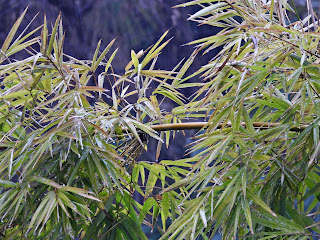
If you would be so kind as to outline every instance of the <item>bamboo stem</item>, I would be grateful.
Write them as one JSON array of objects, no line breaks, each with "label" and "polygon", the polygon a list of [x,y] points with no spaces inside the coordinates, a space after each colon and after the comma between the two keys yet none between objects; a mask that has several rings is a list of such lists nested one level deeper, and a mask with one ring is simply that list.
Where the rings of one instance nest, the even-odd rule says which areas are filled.
[{"label": "bamboo stem", "polygon": [[[187,122],[185,123],[177,123],[167,124],[151,125],[150,127],[156,131],[160,131],[179,130],[183,130],[200,129],[209,127],[211,125],[207,122]],[[253,122],[253,126],[256,128],[263,129],[271,129],[269,128],[277,127],[281,125],[280,123],[259,122]],[[301,125],[298,127],[291,127],[290,130],[296,132],[300,132],[304,130],[304,129],[308,127],[308,125]],[[219,129],[227,127],[231,127],[231,124],[219,124],[217,128]],[[3,150],[7,148],[7,146],[0,146],[0,150]],[[245,127],[246,123],[242,122],[241,125]]]},{"label": "bamboo stem", "polygon": [[[177,123],[169,124],[151,125],[150,127],[155,130],[158,131],[179,130],[184,130],[197,129],[206,128],[211,125],[207,123],[209,122],[188,122],[184,123]],[[282,124],[278,123],[260,122],[253,122],[253,126],[256,128],[265,129],[267,129],[280,126]],[[290,129],[291,131],[300,132],[304,130],[309,125],[301,125],[298,127],[291,127]],[[226,125],[224,124],[218,124],[218,129],[225,127],[231,127],[230,123]],[[247,125],[243,122],[240,124],[245,127]]]}]

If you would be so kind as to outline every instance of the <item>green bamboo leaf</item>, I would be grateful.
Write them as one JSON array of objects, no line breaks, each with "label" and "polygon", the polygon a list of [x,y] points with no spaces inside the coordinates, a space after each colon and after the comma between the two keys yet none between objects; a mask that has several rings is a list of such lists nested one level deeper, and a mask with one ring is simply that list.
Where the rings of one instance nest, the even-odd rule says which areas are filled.
[{"label": "green bamboo leaf", "polygon": [[168,33],[169,31],[168,29],[160,38],[156,43],[149,51],[148,53],[142,62],[141,61],[142,67],[143,67],[147,65],[147,63],[149,63],[157,54],[158,53],[160,52],[165,45],[167,45],[167,43],[164,45],[163,43],[162,46],[158,48],[159,45]]},{"label": "green bamboo leaf", "polygon": [[[179,71],[176,77],[178,79],[175,79],[172,83],[173,86],[178,87],[177,85],[179,84],[180,87],[183,87],[182,83],[184,82],[183,77],[194,61],[197,53],[196,49],[191,55],[185,62]],[[188,86],[188,83],[185,83],[184,86],[187,87],[192,87],[192,85],[190,86]],[[198,83],[193,83],[196,84]]]},{"label": "green bamboo leaf", "polygon": [[[27,7],[16,21],[12,27],[3,44],[1,48],[2,52],[6,53],[13,39],[13,38],[17,31],[26,13],[28,8]],[[1,55],[1,60],[5,59],[2,57],[5,57]]]},{"label": "green bamboo leaf", "polygon": [[245,107],[243,105],[243,109],[242,111],[243,115],[246,125],[247,128],[250,134],[253,135],[255,134],[255,131],[250,117]]},{"label": "green bamboo leaf", "polygon": [[237,235],[237,229],[239,228],[239,224],[240,212],[241,208],[239,204],[236,209],[236,214],[234,224],[234,229],[233,233],[234,231],[233,235],[235,239]]},{"label": "green bamboo leaf", "polygon": [[145,174],[145,170],[144,166],[140,165],[139,166],[139,170],[141,178],[142,184],[143,186],[145,183],[145,178],[146,180]]},{"label": "green bamboo leaf", "polygon": [[271,0],[271,4],[270,13],[270,19],[273,19],[274,6],[275,0]]},{"label": "green bamboo leaf", "polygon": [[142,224],[143,221],[150,212],[150,210],[156,203],[155,199],[153,198],[148,198],[143,205],[142,209],[140,210],[139,219],[140,224]]},{"label": "green bamboo leaf", "polygon": [[214,0],[195,0],[193,1],[192,1],[185,3],[180,4],[175,6],[175,8],[180,7],[185,7],[194,5],[199,4],[211,2],[216,1]]},{"label": "green bamboo leaf", "polygon": [[194,219],[193,228],[192,227],[191,238],[190,239],[194,240],[195,238],[195,236],[197,228],[198,223],[199,215],[196,215]]},{"label": "green bamboo leaf", "polygon": [[288,213],[294,222],[303,227],[306,228],[309,226],[313,225],[314,226],[313,230],[317,232],[319,232],[320,230],[315,223],[315,222],[312,218],[308,217],[306,217],[304,213],[299,213],[292,203],[287,202],[287,204],[286,208]]},{"label": "green bamboo leaf", "polygon": [[132,171],[132,176],[131,174],[132,178],[132,182],[134,183],[138,183],[139,173],[139,165],[135,165]]},{"label": "green bamboo leaf", "polygon": [[4,180],[0,179],[0,186],[4,187],[8,187],[12,188],[17,186],[17,183],[11,182],[13,181]]},{"label": "green bamboo leaf", "polygon": [[[100,64],[103,59],[109,51],[116,39],[113,39],[107,46],[100,55],[98,59],[96,61],[96,53],[95,54],[92,63],[92,71],[95,71]],[[117,49],[116,49],[110,58],[106,67],[106,71],[108,69],[107,66],[109,67],[111,63],[111,62],[115,55],[117,51]],[[98,49],[100,46],[100,44],[99,44],[98,44],[96,52],[98,51]],[[99,43],[102,41],[100,39]]]},{"label": "green bamboo leaf", "polygon": [[78,211],[75,205],[65,193],[60,190],[61,191],[57,191],[58,200],[59,198],[62,202],[62,203],[68,207],[73,211],[77,213],[78,213]]},{"label": "green bamboo leaf", "polygon": [[159,206],[157,202],[156,201],[153,207],[152,219],[152,223],[153,229],[157,221],[160,210]]},{"label": "green bamboo leaf", "polygon": [[101,43],[101,39],[100,39],[95,50],[93,57],[91,66],[92,70],[93,71],[94,71],[94,67],[96,60],[98,56],[99,51]]},{"label": "green bamboo leaf", "polygon": [[145,132],[146,133],[157,140],[163,142],[163,141],[157,134],[157,132],[150,127],[137,121],[133,120],[131,120],[134,125],[138,128]]},{"label": "green bamboo leaf", "polygon": [[[285,3],[275,5],[275,1],[253,4],[247,1],[227,3],[214,0],[186,0],[179,7],[196,5],[200,8],[189,16],[199,24],[223,27],[217,34],[190,42],[197,46],[187,61],[181,61],[170,71],[156,69],[156,60],[170,40],[164,40],[168,32],[164,33],[155,45],[144,51],[134,52],[123,76],[115,72],[108,74],[117,49],[107,58],[108,52],[114,44],[114,40],[100,52],[100,41],[89,67],[87,60],[79,60],[63,53],[64,34],[60,15],[49,36],[45,16],[44,25],[32,31],[28,29],[32,21],[15,38],[19,23],[15,24],[5,42],[2,60],[7,59],[1,66],[0,115],[0,206],[2,234],[7,238],[31,237],[44,239],[75,238],[147,239],[141,228],[142,223],[154,228],[160,217],[162,222],[161,239],[211,239],[219,230],[223,239],[236,238],[268,239],[273,238],[304,239],[319,231],[316,220],[320,177],[317,166],[319,152],[319,96],[320,92],[318,51],[320,35],[310,23],[315,21],[311,15],[297,22],[292,21],[286,11],[293,9]],[[155,164],[149,159],[137,160],[147,142],[141,137],[146,134],[158,139],[157,159],[165,137],[167,148],[180,139],[174,130],[176,126],[195,127],[204,127],[191,133],[189,157],[177,160],[167,159]],[[217,54],[207,63],[194,72],[190,68],[199,53],[218,50]],[[98,75],[97,86],[88,86],[99,66],[105,66],[105,71]],[[20,60],[8,58],[24,48],[30,56]],[[197,87],[188,100],[180,90]],[[138,193],[147,201],[142,205],[132,197]],[[174,127],[155,130],[157,124]],[[169,102],[180,105],[171,110]],[[33,36],[41,28],[41,36]],[[104,88],[110,85],[111,89],[110,93]],[[11,177],[19,180],[15,184]]]},{"label": "green bamboo leaf", "polygon": [[112,54],[109,59],[105,67],[105,72],[106,74],[108,70],[111,65],[111,63],[113,60],[119,48],[117,48]]},{"label": "green bamboo leaf", "polygon": [[101,200],[95,197],[88,194],[83,194],[85,193],[78,192],[77,194],[83,197],[93,200],[100,202],[103,202]]},{"label": "green bamboo leaf", "polygon": [[264,219],[262,218],[258,218],[253,216],[254,223],[255,222],[261,224],[264,226],[268,227],[272,229],[277,230],[275,229],[281,230],[287,233],[289,232],[290,233],[298,233],[301,231],[294,231],[294,232],[289,228],[285,228],[287,227],[283,225],[278,223],[271,220]]},{"label": "green bamboo leaf", "polygon": [[310,196],[315,195],[318,199],[319,197],[318,195],[320,187],[320,182],[318,182],[318,183],[313,186],[315,187],[313,187],[308,191],[306,193],[301,199],[300,202],[303,201],[304,201],[310,197]]},{"label": "green bamboo leaf", "polygon": [[223,7],[228,6],[227,3],[223,2],[218,2],[220,3],[213,4],[203,8],[199,11],[189,17],[188,20],[190,20],[198,18],[209,14],[213,12],[214,11],[222,10],[226,9]]},{"label": "green bamboo leaf", "polygon": [[186,105],[185,104],[181,99],[181,98],[174,93],[170,91],[166,90],[161,90],[159,89],[154,92],[155,93],[160,94],[170,99],[178,104],[182,106]]},{"label": "green bamboo leaf", "polygon": [[41,43],[40,50],[41,48],[41,53],[46,53],[47,45],[48,38],[48,34],[47,23],[46,16],[44,13],[44,21],[43,28],[41,34]]},{"label": "green bamboo leaf", "polygon": [[19,191],[15,189],[11,189],[5,192],[6,193],[1,194],[0,199],[0,204],[1,202],[0,209],[0,214],[1,212],[4,216],[2,217],[5,217],[4,212],[5,211],[9,208],[10,208],[11,203],[12,203],[19,193]]},{"label": "green bamboo leaf", "polygon": [[265,100],[257,99],[257,102],[263,105],[272,107],[273,108],[281,110],[285,110],[288,108],[286,108],[280,104],[278,103],[280,102],[270,102]]},{"label": "green bamboo leaf", "polygon": [[[161,45],[153,51],[152,50],[152,49],[149,51],[147,55],[141,63],[142,68],[147,65],[150,61],[156,57],[157,57],[160,52],[172,39],[172,38],[168,40]],[[161,37],[159,41],[162,40],[162,37]],[[167,34],[167,33],[168,32],[164,33]],[[154,45],[157,46],[157,44]]]},{"label": "green bamboo leaf", "polygon": [[[44,26],[42,26],[36,27],[34,30],[28,31],[29,28],[32,24],[38,15],[39,14],[36,14],[16,39],[11,45],[8,49],[8,52],[10,52],[12,48],[14,48],[21,44],[21,43],[27,39],[40,29]],[[38,39],[38,37],[35,38]]]},{"label": "green bamboo leaf", "polygon": [[200,216],[203,223],[206,229],[207,225],[207,220],[206,216],[205,211],[202,207],[199,211]]},{"label": "green bamboo leaf", "polygon": [[146,199],[152,192],[157,181],[159,177],[157,173],[151,171],[150,173],[149,171],[149,174],[146,185],[145,198]]},{"label": "green bamboo leaf", "polygon": [[247,187],[247,194],[248,198],[252,199],[255,203],[267,211],[272,215],[275,217],[277,217],[276,213],[273,212],[267,204],[263,201],[249,189]]},{"label": "green bamboo leaf", "polygon": [[170,201],[169,194],[166,192],[162,194],[161,210],[162,210],[161,214],[162,214],[165,221],[164,220],[164,225],[163,225],[165,228],[165,222],[169,216]]},{"label": "green bamboo leaf", "polygon": [[[35,225],[35,231],[43,220],[44,220],[45,214],[49,212],[50,211],[46,210],[46,206],[51,198],[52,198],[54,193],[53,192],[49,192],[42,200],[37,209],[33,215],[33,216],[29,224],[28,232],[34,225]],[[36,226],[35,224],[36,223]]]},{"label": "green bamboo leaf", "polygon": [[61,208],[67,216],[69,219],[71,217],[65,205],[61,199],[59,198],[57,198],[57,202]]},{"label": "green bamboo leaf", "polygon": [[241,202],[247,223],[249,226],[251,233],[254,234],[253,225],[253,223],[251,213],[247,199],[243,198]]},{"label": "green bamboo leaf", "polygon": [[[194,213],[198,210],[200,202],[201,201],[197,202],[193,202],[193,204],[189,206],[189,208],[187,212],[179,217],[169,228],[167,231],[160,239],[175,239],[175,238],[185,226],[191,222],[192,222]],[[192,225],[190,224],[191,225],[189,231],[193,230],[192,229]],[[170,238],[168,238],[168,235],[171,234]]]},{"label": "green bamboo leaf", "polygon": [[54,41],[56,40],[57,28],[58,28],[61,17],[61,13],[59,13],[52,31],[49,43],[46,49],[46,55],[49,56],[50,56],[53,48]]},{"label": "green bamboo leaf", "polygon": [[[104,57],[106,56],[113,44],[116,40],[117,39],[113,39],[106,47],[102,52],[99,57],[97,61],[95,62],[93,72],[98,67]],[[112,55],[110,59],[114,59],[113,58],[117,51],[117,48]]]},{"label": "green bamboo leaf", "polygon": [[[42,221],[42,225],[40,230],[38,231],[41,232],[44,227],[46,223],[49,219],[52,213],[57,206],[57,200],[55,194],[51,193],[49,194],[51,195],[49,200],[46,206],[46,211],[47,211],[45,215],[43,220]],[[39,218],[38,225],[39,227],[41,223]],[[37,227],[36,228],[37,230]]]},{"label": "green bamboo leaf", "polygon": [[[34,38],[30,40],[15,46],[11,46],[7,51],[7,52],[6,56],[8,57],[16,53],[26,49],[30,46],[31,46],[38,42],[38,38]],[[37,28],[36,30],[38,30]]]},{"label": "green bamboo leaf", "polygon": [[244,169],[242,169],[237,172],[237,173],[233,178],[228,184],[227,186],[219,198],[215,206],[216,209],[217,207],[224,199],[229,193],[232,189],[233,186],[236,181],[238,181],[238,177],[239,179],[242,173],[243,173]]},{"label": "green bamboo leaf", "polygon": [[131,50],[131,57],[134,67],[136,70],[137,71],[139,63],[138,57],[137,56],[135,52],[133,51],[135,50]]},{"label": "green bamboo leaf", "polygon": [[132,119],[127,118],[123,118],[124,123],[125,123],[128,128],[128,129],[134,136],[139,142],[142,146],[144,146],[143,142],[142,142],[135,126],[133,123]]},{"label": "green bamboo leaf", "polygon": [[[158,161],[161,151],[163,141],[159,141],[157,142],[156,155],[156,160]],[[160,139],[163,139],[164,135],[164,132],[161,132],[160,135]]]},{"label": "green bamboo leaf", "polygon": [[158,194],[162,195],[165,192],[169,192],[175,189],[179,188],[188,184],[194,181],[193,180],[192,178],[184,178],[179,181],[176,181],[168,187],[163,190]]},{"label": "green bamboo leaf", "polygon": [[114,86],[112,89],[112,94],[113,108],[117,110],[118,108],[118,101],[115,91]]},{"label": "green bamboo leaf", "polygon": [[187,167],[191,167],[194,165],[191,163],[187,163],[191,161],[191,159],[185,158],[187,159],[175,160],[173,161],[169,160],[164,160],[160,161],[159,165],[160,164],[168,166],[176,166]]},{"label": "green bamboo leaf", "polygon": [[[175,77],[170,75],[173,73],[169,71],[159,70],[141,70],[140,73],[145,76],[148,77],[148,76],[150,77],[154,77],[168,79],[178,79]],[[165,86],[166,86],[170,88],[172,88],[171,85],[166,84]],[[165,82],[162,83],[165,84]]]},{"label": "green bamboo leaf", "polygon": [[158,101],[156,96],[155,95],[151,95],[150,98],[152,105],[156,112],[157,113],[157,117],[160,122],[162,122],[162,116]]},{"label": "green bamboo leaf", "polygon": [[62,186],[57,183],[49,179],[42,177],[38,176],[36,176],[32,178],[36,181],[44,184],[47,185],[57,188],[62,188],[60,187]]},{"label": "green bamboo leaf", "polygon": [[[256,209],[264,215],[268,217],[268,219],[271,219],[271,223],[272,222],[278,226],[274,229],[284,230],[282,231],[291,232],[303,232],[305,231],[303,227],[293,221],[286,218],[278,214],[277,217],[272,216],[270,213],[259,207]],[[254,215],[253,217],[254,221],[257,222],[257,218],[256,219]],[[258,221],[260,221],[260,217],[259,219]],[[266,226],[268,226],[267,224]]]}]

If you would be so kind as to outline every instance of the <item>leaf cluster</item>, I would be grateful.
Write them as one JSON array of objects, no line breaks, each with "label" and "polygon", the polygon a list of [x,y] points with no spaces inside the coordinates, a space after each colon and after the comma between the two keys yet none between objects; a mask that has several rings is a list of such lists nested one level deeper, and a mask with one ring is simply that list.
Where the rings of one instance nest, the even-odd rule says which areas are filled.
[{"label": "leaf cluster", "polygon": [[[102,51],[100,40],[91,60],[78,60],[63,52],[64,33],[60,15],[49,33],[45,17],[43,26],[29,31],[29,26],[14,40],[15,34],[25,14],[16,21],[1,49],[0,78],[1,82],[0,101],[0,231],[4,239],[72,239],[78,237],[82,239],[148,239],[141,229],[142,224],[155,228],[157,220],[161,218],[161,239],[210,239],[218,232],[226,239],[311,239],[320,235],[317,219],[319,208],[319,108],[319,46],[320,36],[315,14],[311,10],[306,18],[291,22],[288,13],[295,10],[285,1],[240,1],[193,0],[177,7],[199,5],[201,10],[190,16],[189,20],[222,28],[218,34],[190,42],[197,47],[192,55],[170,70],[156,70],[156,62],[160,53],[170,40],[164,40],[168,32],[164,33],[156,43],[144,51],[131,51],[131,59],[122,75],[113,72],[112,63],[118,49],[113,50],[114,39]],[[194,139],[189,151],[190,157],[176,161],[164,160],[159,162],[137,161],[138,157],[147,147],[147,138],[152,137],[158,141],[156,156],[158,159],[162,144],[169,145],[179,124],[187,129],[204,126],[203,122],[188,124],[191,118],[197,121],[207,120],[206,124]],[[206,53],[214,49],[221,50],[208,64],[186,77],[187,70],[200,52]],[[13,60],[12,55],[23,50],[28,51],[30,56],[22,60]],[[192,97],[187,100],[180,90],[187,87],[196,89]],[[176,105],[169,111],[164,105],[169,101]],[[189,79],[199,76],[202,80],[192,84]],[[145,201],[137,202],[134,195],[141,195]]]}]

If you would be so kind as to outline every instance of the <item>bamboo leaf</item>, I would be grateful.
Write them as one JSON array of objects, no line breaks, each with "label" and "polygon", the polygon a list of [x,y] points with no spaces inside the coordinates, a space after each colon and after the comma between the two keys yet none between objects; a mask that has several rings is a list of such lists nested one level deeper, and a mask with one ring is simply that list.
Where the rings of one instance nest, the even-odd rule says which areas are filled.
[{"label": "bamboo leaf", "polygon": [[201,208],[199,211],[201,219],[205,227],[207,227],[207,220],[205,212],[205,210]]},{"label": "bamboo leaf", "polygon": [[117,48],[112,54],[109,59],[105,67],[105,72],[106,74],[108,70],[111,65],[111,63],[113,60],[119,48]]},{"label": "bamboo leaf", "polygon": [[53,181],[49,179],[43,177],[37,176],[36,177],[35,175],[34,180],[47,185],[57,188],[59,188],[62,186]]},{"label": "bamboo leaf", "polygon": [[135,52],[133,51],[135,50],[131,50],[131,57],[134,67],[136,70],[137,71],[139,63],[138,57],[137,56]]},{"label": "bamboo leaf", "polygon": [[[95,71],[100,64],[103,59],[109,51],[116,39],[113,39],[107,46],[100,55],[98,59],[96,61],[96,54],[95,52],[94,59],[92,62],[92,71]],[[106,66],[106,68],[105,72],[107,72],[107,70],[109,67],[117,51],[117,49],[116,49],[110,58]],[[99,44],[98,44],[96,52],[98,52],[97,51],[100,46],[100,44]],[[102,41],[100,39],[99,43]]]},{"label": "bamboo leaf", "polygon": [[0,186],[5,187],[11,187],[9,188],[13,187],[16,187],[17,185],[17,184],[11,181],[4,180],[0,179]]},{"label": "bamboo leaf", "polygon": [[243,210],[247,221],[247,223],[249,226],[251,233],[254,234],[253,225],[252,217],[251,216],[251,212],[249,206],[248,201],[244,198],[242,201]]},{"label": "bamboo leaf", "polygon": [[46,55],[50,56],[52,51],[55,39],[56,39],[57,29],[58,28],[61,16],[61,13],[60,13],[57,18],[52,31],[49,43],[46,49]]},{"label": "bamboo leaf", "polygon": [[258,196],[254,194],[251,190],[247,189],[248,198],[252,199],[255,203],[267,211],[272,215],[275,217],[277,217],[276,213],[274,213],[266,203],[261,200]]},{"label": "bamboo leaf", "polygon": [[207,7],[202,8],[202,9],[194,14],[187,19],[190,20],[204,16],[211,13],[215,10],[223,10],[223,8],[221,7],[227,6],[227,3],[223,2],[221,2],[214,4],[210,5]]},{"label": "bamboo leaf", "polygon": [[[12,27],[3,44],[1,48],[2,52],[6,53],[19,27],[26,13],[28,8],[26,8],[21,15],[16,21]],[[3,56],[1,56],[1,59],[3,59]]]},{"label": "bamboo leaf", "polygon": [[155,199],[153,198],[148,198],[143,205],[142,209],[140,210],[139,219],[140,223],[142,223],[142,222],[146,217],[150,210],[156,203]]}]

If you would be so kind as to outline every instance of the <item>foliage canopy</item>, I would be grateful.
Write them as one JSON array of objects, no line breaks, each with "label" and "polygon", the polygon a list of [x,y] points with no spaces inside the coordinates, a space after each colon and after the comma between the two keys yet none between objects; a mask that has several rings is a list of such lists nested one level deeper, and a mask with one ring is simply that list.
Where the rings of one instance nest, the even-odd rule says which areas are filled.
[{"label": "foliage canopy", "polygon": [[[100,41],[92,59],[87,61],[75,59],[63,52],[64,34],[60,15],[49,33],[45,17],[43,25],[33,30],[29,30],[30,23],[19,36],[15,37],[26,11],[15,23],[2,46],[0,57],[0,148],[0,232],[3,239],[75,239],[147,239],[141,228],[142,223],[154,228],[159,217],[161,222],[162,239],[210,239],[218,232],[226,239],[311,239],[319,236],[319,177],[320,70],[319,27],[317,17],[309,6],[307,18],[300,19],[294,8],[285,1],[236,1],[194,0],[177,7],[199,5],[202,9],[190,16],[189,20],[222,28],[218,34],[190,42],[197,47],[192,56],[169,71],[156,69],[155,64],[160,52],[171,40],[165,40],[168,32],[164,33],[158,42],[145,51],[131,51],[131,61],[126,67],[123,75],[112,72],[112,61],[118,49],[112,50],[114,39],[100,52]],[[146,135],[158,140],[157,157],[163,142],[168,146],[175,129],[189,128],[202,126],[190,149],[191,157],[175,161],[165,160],[158,162],[136,161],[146,147]],[[206,53],[214,49],[221,50],[211,61],[196,72],[186,76],[189,67],[200,52]],[[198,88],[190,99],[186,99],[180,90],[187,87]],[[14,60],[13,55],[24,50],[31,55],[23,60]],[[164,101],[173,101],[177,106],[169,111],[162,107]],[[133,197],[135,191],[144,197],[144,203],[136,201]],[[198,76],[203,80],[195,83],[187,80]],[[207,122],[193,125],[190,120]],[[291,22],[289,16],[295,15],[296,20]],[[149,86],[157,84],[153,90]]]}]

